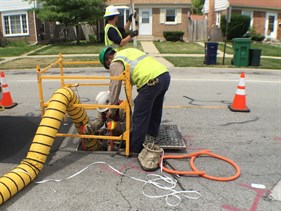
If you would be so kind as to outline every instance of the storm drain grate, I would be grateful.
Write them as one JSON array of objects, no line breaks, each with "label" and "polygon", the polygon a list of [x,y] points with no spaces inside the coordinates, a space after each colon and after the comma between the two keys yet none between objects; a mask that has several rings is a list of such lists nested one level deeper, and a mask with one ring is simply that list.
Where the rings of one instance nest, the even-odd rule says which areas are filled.
[{"label": "storm drain grate", "polygon": [[159,133],[157,137],[147,136],[146,139],[145,143],[151,143],[153,142],[159,146],[164,149],[182,149],[186,148],[186,145],[178,128],[177,125],[160,125],[160,128]]}]

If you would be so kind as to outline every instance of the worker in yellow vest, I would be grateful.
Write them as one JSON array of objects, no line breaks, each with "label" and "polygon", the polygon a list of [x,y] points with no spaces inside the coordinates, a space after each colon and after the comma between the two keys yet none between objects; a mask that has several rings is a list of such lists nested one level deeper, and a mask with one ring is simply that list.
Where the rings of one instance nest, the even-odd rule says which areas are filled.
[{"label": "worker in yellow vest", "polygon": [[132,30],[128,36],[124,37],[125,31],[128,31],[131,23],[133,14],[130,15],[124,27],[125,28],[118,28],[116,25],[118,21],[118,16],[120,13],[116,7],[111,5],[107,7],[106,8],[106,9],[104,17],[106,21],[106,24],[104,30],[104,40],[105,46],[110,46],[114,48],[117,51],[121,49],[134,37],[138,35],[138,30],[133,31]]},{"label": "worker in yellow vest", "polygon": [[[138,94],[134,101],[134,109],[132,121],[130,144],[130,155],[135,157],[140,153],[143,148],[143,144],[147,135],[157,137],[158,134],[162,116],[163,103],[165,94],[169,87],[170,81],[170,75],[166,67],[152,57],[137,49],[133,48],[127,48],[116,52],[112,47],[106,47],[99,53],[99,59],[105,68],[110,70],[110,76],[119,76],[124,70],[126,65],[130,64],[131,79],[131,83],[137,87]],[[121,89],[122,81],[118,80],[111,80],[109,90],[110,88],[110,105],[117,105]],[[108,116],[115,116],[115,109],[109,109]]]}]

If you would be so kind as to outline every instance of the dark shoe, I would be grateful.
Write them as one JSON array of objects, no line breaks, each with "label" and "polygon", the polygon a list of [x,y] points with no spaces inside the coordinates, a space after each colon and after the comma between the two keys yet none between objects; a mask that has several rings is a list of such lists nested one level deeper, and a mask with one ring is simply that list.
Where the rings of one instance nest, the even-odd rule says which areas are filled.
[{"label": "dark shoe", "polygon": [[137,158],[139,153],[131,152],[129,152],[129,156],[126,155],[125,150],[119,150],[119,152],[118,150],[116,154],[130,158],[129,157]]}]

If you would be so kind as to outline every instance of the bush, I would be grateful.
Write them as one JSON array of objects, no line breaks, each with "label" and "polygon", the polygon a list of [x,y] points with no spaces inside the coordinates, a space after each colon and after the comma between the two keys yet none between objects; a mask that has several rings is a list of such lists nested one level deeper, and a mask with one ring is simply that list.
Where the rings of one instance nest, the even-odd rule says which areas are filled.
[{"label": "bush", "polygon": [[174,42],[179,41],[183,41],[183,38],[184,32],[180,31],[164,31],[163,34],[164,38],[168,41],[172,41]]},{"label": "bush", "polygon": [[11,41],[7,39],[3,38],[4,39],[0,40],[1,44],[0,42],[0,46],[4,47],[9,46],[19,47],[26,46],[29,44],[26,39],[22,40],[18,39],[20,40],[15,40]]},{"label": "bush", "polygon": [[4,38],[3,37],[0,41],[0,46],[4,47],[9,45],[12,43],[10,41]]},{"label": "bush", "polygon": [[252,35],[252,40],[255,41],[260,42],[264,40],[265,36],[259,33],[260,34],[257,34],[253,36]]},{"label": "bush", "polygon": [[[231,22],[228,25],[228,29],[227,38],[228,40],[232,40],[234,38],[240,38],[248,31],[250,24],[250,17],[245,15],[242,15],[232,14],[231,18]],[[225,36],[226,32],[226,19],[224,14],[221,19],[221,29],[224,36]]]},{"label": "bush", "polygon": [[97,36],[93,34],[94,35],[88,35],[89,39],[89,42],[92,43],[96,43],[97,41]]},{"label": "bush", "polygon": [[245,35],[242,36],[244,37],[251,38],[251,40],[255,41],[260,42],[264,40],[265,36],[259,33],[258,34],[253,26],[251,29],[249,29]]}]

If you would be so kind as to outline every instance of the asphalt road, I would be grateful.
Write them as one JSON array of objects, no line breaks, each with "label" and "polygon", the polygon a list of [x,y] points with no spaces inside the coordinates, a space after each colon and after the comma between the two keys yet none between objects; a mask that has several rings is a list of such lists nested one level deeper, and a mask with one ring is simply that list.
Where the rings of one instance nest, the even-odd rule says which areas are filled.
[{"label": "asphalt road", "polygon": [[[281,195],[281,187],[276,186],[281,177],[281,71],[245,69],[246,79],[246,99],[247,105],[251,111],[249,113],[231,112],[227,107],[233,100],[243,68],[237,69],[193,68],[173,68],[171,71],[172,81],[165,99],[165,107],[163,113],[162,124],[178,125],[187,146],[185,153],[192,153],[205,149],[234,161],[241,169],[241,176],[234,181],[220,182],[197,176],[181,176],[175,189],[181,191],[182,189],[198,191],[202,196],[198,199],[189,199],[179,194],[180,202],[175,196],[167,199],[168,203],[180,203],[173,208],[166,203],[165,197],[148,198],[143,193],[161,197],[170,191],[161,190],[134,178],[145,180],[147,175],[151,173],[142,170],[136,158],[127,158],[117,155],[112,158],[111,153],[75,151],[79,140],[75,138],[57,138],[44,168],[36,179],[38,181],[49,179],[59,179],[64,181],[57,182],[51,181],[40,184],[33,182],[0,206],[0,210],[109,210],[196,210],[200,211],[219,210],[229,210],[274,211],[281,210],[281,202],[272,196],[271,191],[275,188]],[[5,71],[6,78],[13,100],[19,105],[10,110],[6,110],[0,113],[0,174],[2,175],[13,169],[25,156],[33,139],[35,132],[40,121],[40,112],[36,74],[34,70]],[[235,174],[234,168],[223,161],[209,157],[204,156],[196,159],[196,166],[210,175],[222,177],[228,177]],[[81,87],[76,90],[83,103],[93,103],[97,93],[107,87]],[[89,75],[107,75],[106,71],[99,69],[82,68],[84,69],[66,69],[66,74]],[[43,93],[46,100],[50,98],[51,94],[60,86],[55,80],[44,83]],[[188,159],[168,160],[176,170],[190,170]],[[73,133],[74,129],[69,119],[67,125],[62,125],[60,131]],[[69,179],[64,179],[78,172],[88,166],[84,171]],[[95,115],[95,111],[87,111],[92,120]],[[264,185],[264,189],[251,187],[255,184]],[[108,165],[127,175],[121,175],[112,169]],[[184,152],[173,151],[165,154],[179,154]],[[161,174],[161,170],[156,170],[155,174]]]}]

